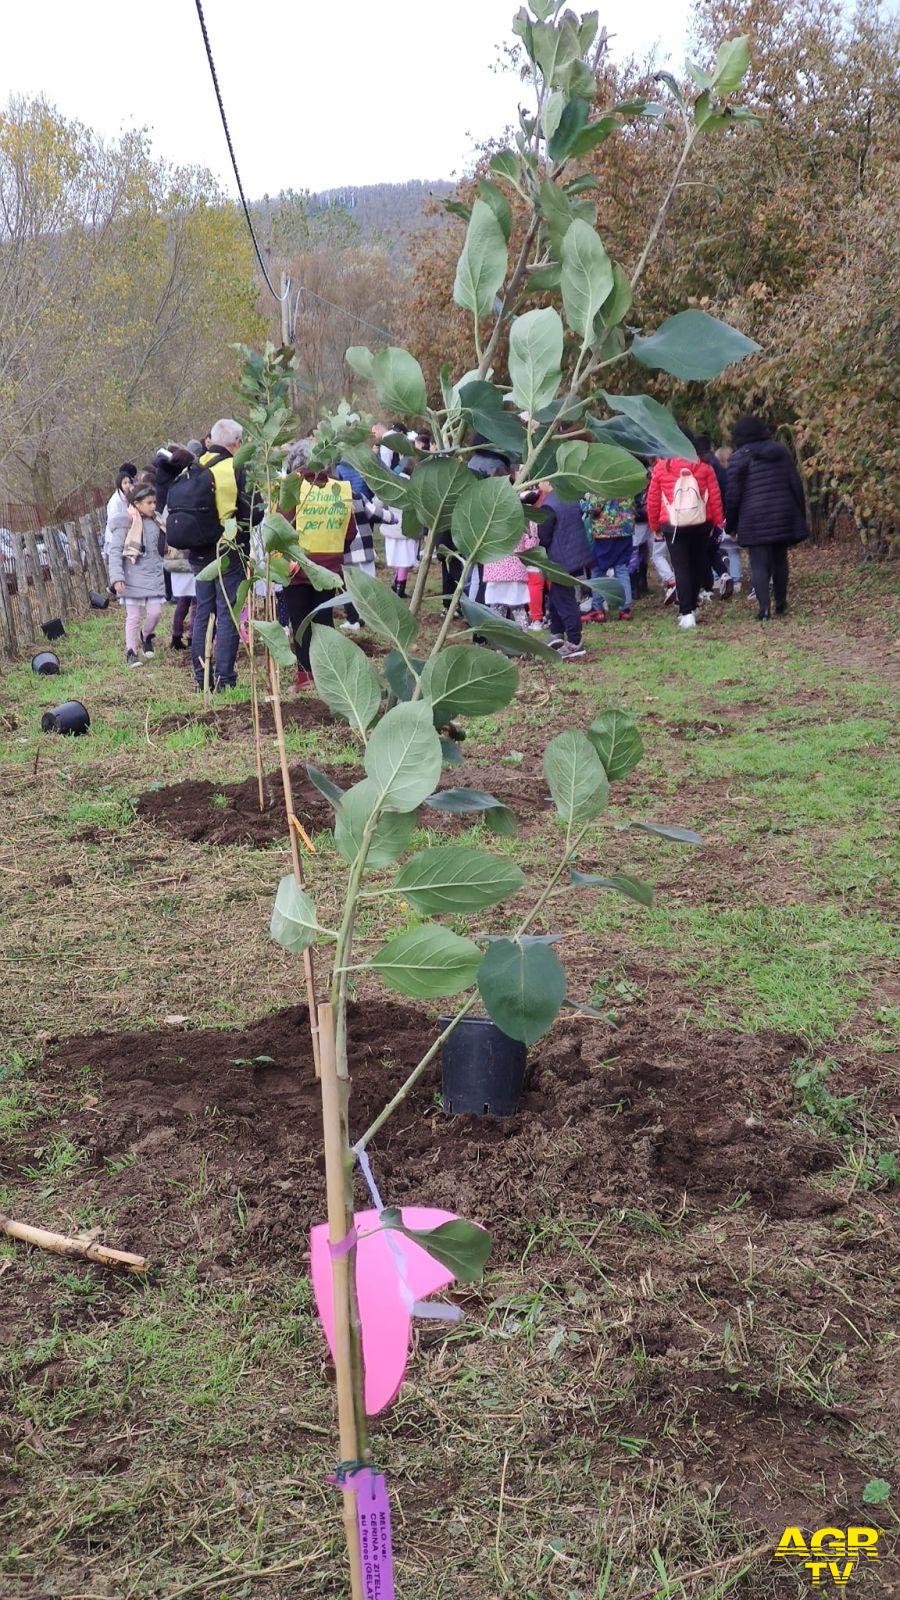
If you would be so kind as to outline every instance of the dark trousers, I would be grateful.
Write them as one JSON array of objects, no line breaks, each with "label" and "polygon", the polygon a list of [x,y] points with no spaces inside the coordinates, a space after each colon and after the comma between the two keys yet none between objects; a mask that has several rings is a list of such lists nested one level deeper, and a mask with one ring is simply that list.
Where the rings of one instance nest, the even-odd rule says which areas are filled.
[{"label": "dark trousers", "polygon": [[196,581],[196,607],[191,639],[192,660],[196,682],[203,687],[207,627],[211,617],[215,617],[215,637],[212,662],[212,680],[215,690],[236,685],[235,665],[240,639],[229,610],[229,603],[234,611],[238,587],[244,577],[243,565],[232,556],[224,574],[218,579],[211,581]]},{"label": "dark trousers", "polygon": [[[307,583],[296,583],[290,585],[281,592],[293,646],[299,669],[310,672],[310,657],[311,627],[306,629],[299,640],[296,635],[297,628],[325,597]],[[318,616],[315,622],[333,627],[334,611],[327,607]]]},{"label": "dark trousers", "polygon": [[752,583],[760,614],[768,616],[770,607],[770,584],[773,591],[776,611],[784,611],[787,599],[789,572],[788,547],[785,542],[769,542],[750,546],[748,551]]},{"label": "dark trousers", "polygon": [[178,598],[175,604],[172,623],[172,639],[181,639],[191,608],[194,604],[194,596],[186,595]]},{"label": "dark trousers", "polygon": [[706,584],[709,561],[709,547],[710,525],[706,523],[673,530],[667,527],[663,529],[675,578],[679,613],[686,616],[696,610],[699,592]]},{"label": "dark trousers", "polygon": [[717,528],[713,528],[710,533],[708,544],[708,564],[707,581],[703,586],[711,590],[714,580],[730,574],[728,558],[721,545],[720,532]]},{"label": "dark trousers", "polygon": [[550,630],[553,635],[561,635],[574,644],[580,644],[582,636],[582,619],[576,589],[551,581],[549,586],[548,607]]}]

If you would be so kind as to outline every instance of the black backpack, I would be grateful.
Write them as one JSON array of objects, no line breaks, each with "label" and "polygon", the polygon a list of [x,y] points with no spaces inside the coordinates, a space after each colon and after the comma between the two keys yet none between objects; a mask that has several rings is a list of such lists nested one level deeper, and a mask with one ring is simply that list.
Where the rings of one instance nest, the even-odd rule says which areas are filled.
[{"label": "black backpack", "polygon": [[168,489],[167,506],[166,539],[171,547],[192,552],[206,550],[216,545],[222,534],[222,528],[216,508],[215,483],[210,468],[194,462],[173,481]]}]

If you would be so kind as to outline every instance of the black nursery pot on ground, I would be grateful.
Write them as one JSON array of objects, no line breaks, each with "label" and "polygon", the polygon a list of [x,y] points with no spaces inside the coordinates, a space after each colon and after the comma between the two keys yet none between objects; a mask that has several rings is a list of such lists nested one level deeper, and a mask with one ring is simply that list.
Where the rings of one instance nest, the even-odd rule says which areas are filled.
[{"label": "black nursery pot on ground", "polygon": [[[444,1043],[442,1050],[442,1100],[445,1111],[456,1114],[511,1116],[519,1109],[525,1079],[527,1052],[526,1045],[507,1036],[489,1018],[467,1017],[460,1022]],[[452,1018],[440,1018],[440,1025],[445,1028]]]},{"label": "black nursery pot on ground", "polygon": [[85,705],[75,700],[66,702],[42,715],[41,722],[42,731],[74,736],[86,734],[90,726],[90,716]]},{"label": "black nursery pot on ground", "polygon": [[65,629],[62,620],[58,618],[52,618],[41,624],[41,630],[45,636],[50,641],[54,641],[65,636]]},{"label": "black nursery pot on ground", "polygon": [[49,651],[37,652],[32,659],[31,666],[34,673],[41,675],[57,675],[60,671],[60,664],[58,656],[54,653]]}]

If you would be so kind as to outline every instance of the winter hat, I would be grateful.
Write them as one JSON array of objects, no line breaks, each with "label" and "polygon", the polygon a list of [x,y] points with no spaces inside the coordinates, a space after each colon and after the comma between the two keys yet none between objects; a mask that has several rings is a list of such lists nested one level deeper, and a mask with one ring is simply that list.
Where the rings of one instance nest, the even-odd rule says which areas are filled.
[{"label": "winter hat", "polygon": [[761,418],[751,415],[739,417],[734,426],[732,432],[732,443],[735,450],[751,443],[767,441],[771,435]]},{"label": "winter hat", "polygon": [[187,441],[186,449],[197,459],[205,452],[204,446],[201,440],[197,439],[192,439]]}]

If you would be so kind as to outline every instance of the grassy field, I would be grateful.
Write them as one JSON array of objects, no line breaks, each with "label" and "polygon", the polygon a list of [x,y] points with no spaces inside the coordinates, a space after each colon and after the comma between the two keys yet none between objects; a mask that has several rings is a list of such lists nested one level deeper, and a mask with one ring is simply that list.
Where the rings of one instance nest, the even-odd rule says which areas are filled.
[{"label": "grassy field", "polygon": [[[603,1015],[559,1024],[534,1050],[534,1093],[509,1130],[447,1129],[427,1080],[407,1122],[373,1152],[392,1199],[446,1205],[458,1190],[497,1241],[482,1289],[459,1296],[467,1317],[451,1330],[424,1325],[398,1402],[376,1424],[373,1447],[393,1489],[399,1600],[753,1600],[807,1594],[810,1578],[771,1559],[785,1525],[882,1526],[883,1561],[850,1579],[861,1594],[898,1595],[897,1328],[891,1277],[899,1186],[896,937],[896,590],[890,571],[803,552],[792,615],[761,630],[742,601],[718,606],[695,636],[680,635],[654,599],[626,623],[591,630],[588,661],[564,672],[524,665],[516,706],[470,726],[464,754],[470,782],[520,793],[521,835],[491,840],[538,882],[556,826],[542,805],[539,753],[552,732],[616,705],[639,715],[647,755],[586,842],[583,866],[631,872],[656,884],[653,909],[583,893],[555,902],[571,989]],[[344,1594],[339,1507],[325,1477],[336,1461],[332,1392],[306,1274],[306,1229],[323,1215],[309,1060],[287,1059],[302,982],[266,929],[285,844],[212,846],[142,817],[139,796],[209,779],[209,816],[229,813],[230,787],[254,774],[251,739],[200,720],[183,661],[163,653],[138,673],[124,670],[118,615],[73,625],[58,681],[11,669],[0,686],[3,902],[0,1211],[60,1230],[98,1229],[107,1243],[146,1251],[153,1269],[145,1284],[0,1244],[4,1485],[0,1595],[120,1600],[204,1595],[215,1600],[333,1600]],[[359,761],[345,727],[311,717],[288,731],[290,756],[336,767]],[[393,1014],[362,984],[358,1002],[383,1028],[384,1082],[431,1023],[403,1006]],[[70,695],[91,708],[91,737],[61,741],[39,734],[40,709]],[[614,826],[639,816],[696,826],[706,845],[692,852]],[[335,860],[321,831],[308,873],[324,923],[337,892]],[[270,1072],[245,1075],[263,1049],[276,1058]],[[382,1081],[367,1064],[360,1094]]]}]

